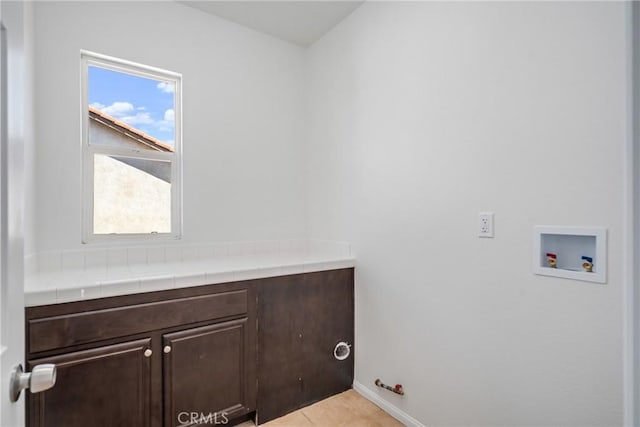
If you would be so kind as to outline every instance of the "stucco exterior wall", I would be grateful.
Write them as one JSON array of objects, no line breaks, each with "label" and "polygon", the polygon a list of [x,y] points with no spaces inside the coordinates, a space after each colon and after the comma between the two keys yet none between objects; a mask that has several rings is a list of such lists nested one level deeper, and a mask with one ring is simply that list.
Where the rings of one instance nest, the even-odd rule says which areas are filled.
[{"label": "stucco exterior wall", "polygon": [[106,155],[96,155],[94,161],[94,233],[98,234],[121,233],[169,233],[171,229],[171,184],[148,173]]},{"label": "stucco exterior wall", "polygon": [[[167,162],[96,155],[94,159],[94,233],[99,234],[122,233],[171,233],[171,163]],[[89,120],[89,137],[92,144],[107,144],[115,147],[146,149],[144,145],[139,143],[115,130],[93,120]]]}]

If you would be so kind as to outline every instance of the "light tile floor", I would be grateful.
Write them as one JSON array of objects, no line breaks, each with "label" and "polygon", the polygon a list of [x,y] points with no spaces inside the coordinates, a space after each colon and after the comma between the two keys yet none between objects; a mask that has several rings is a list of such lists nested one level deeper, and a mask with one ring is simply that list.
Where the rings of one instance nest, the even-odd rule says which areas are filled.
[{"label": "light tile floor", "polygon": [[[322,427],[399,427],[404,425],[352,389],[340,394],[331,397],[262,425],[266,427],[307,427],[311,426]],[[249,422],[239,425],[243,427],[250,427],[254,424]]]}]

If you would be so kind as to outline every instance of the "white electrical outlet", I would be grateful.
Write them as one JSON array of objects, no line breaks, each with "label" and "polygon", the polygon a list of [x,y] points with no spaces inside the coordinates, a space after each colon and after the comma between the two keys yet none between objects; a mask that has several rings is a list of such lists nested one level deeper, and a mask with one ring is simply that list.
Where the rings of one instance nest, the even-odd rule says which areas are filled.
[{"label": "white electrical outlet", "polygon": [[478,214],[478,237],[493,238],[494,236],[494,214],[491,212],[482,212]]}]

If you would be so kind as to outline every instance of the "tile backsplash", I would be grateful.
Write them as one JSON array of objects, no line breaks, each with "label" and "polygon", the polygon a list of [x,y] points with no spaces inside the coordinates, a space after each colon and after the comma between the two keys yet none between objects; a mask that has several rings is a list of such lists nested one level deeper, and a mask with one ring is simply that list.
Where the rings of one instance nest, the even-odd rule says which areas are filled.
[{"label": "tile backsplash", "polygon": [[25,273],[26,277],[43,273],[58,273],[91,272],[97,276],[116,277],[122,272],[154,270],[164,265],[170,265],[174,268],[194,262],[210,261],[230,262],[255,258],[275,260],[280,257],[305,257],[311,255],[316,259],[348,258],[352,256],[351,245],[347,242],[311,240],[276,240],[272,241],[256,241],[219,243],[207,245],[175,245],[142,247],[100,248],[70,251],[54,251],[32,254],[25,257]]}]

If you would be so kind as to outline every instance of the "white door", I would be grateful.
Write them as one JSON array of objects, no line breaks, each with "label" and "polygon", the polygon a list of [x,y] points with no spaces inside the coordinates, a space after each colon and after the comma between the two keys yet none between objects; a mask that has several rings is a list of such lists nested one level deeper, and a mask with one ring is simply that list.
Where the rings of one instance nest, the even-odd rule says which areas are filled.
[{"label": "white door", "polygon": [[4,427],[23,426],[25,416],[24,391],[17,402],[11,403],[9,396],[10,372],[15,365],[20,364],[24,365],[24,297],[23,286],[24,278],[23,259],[23,195],[23,156],[26,95],[24,33],[24,14],[25,8],[23,2],[4,1],[0,0],[0,21],[2,25],[2,51],[0,55],[0,135],[0,288],[0,344],[2,353],[0,357],[0,425]]}]

